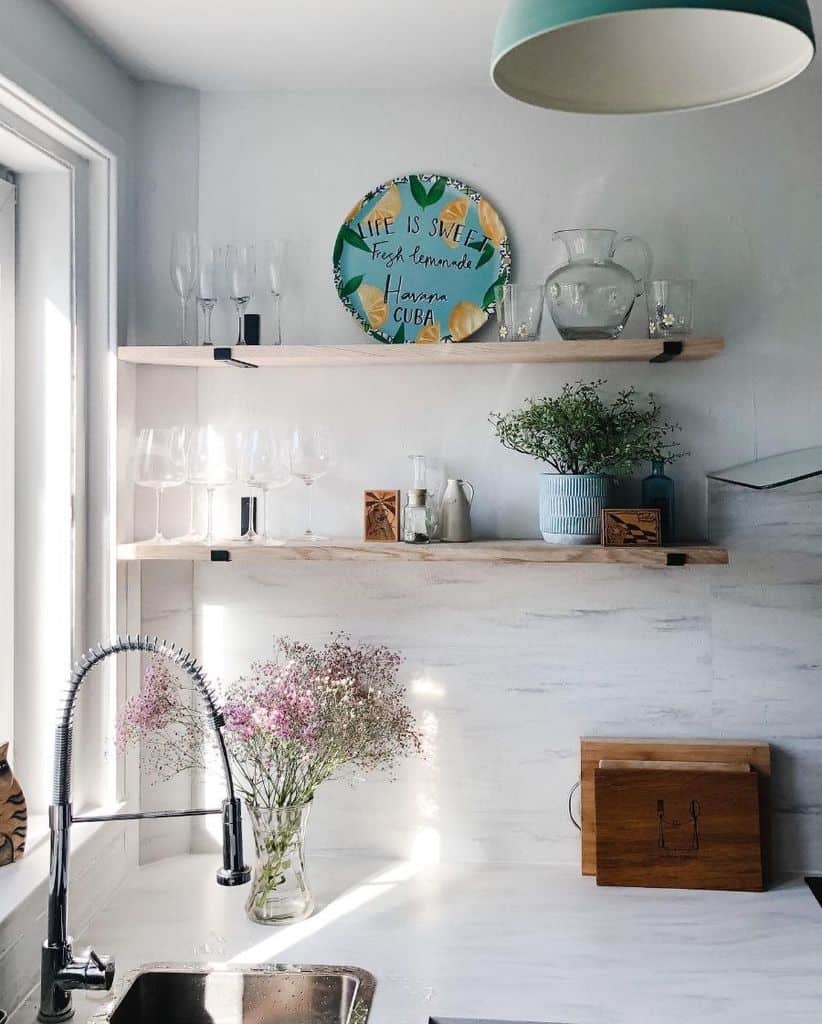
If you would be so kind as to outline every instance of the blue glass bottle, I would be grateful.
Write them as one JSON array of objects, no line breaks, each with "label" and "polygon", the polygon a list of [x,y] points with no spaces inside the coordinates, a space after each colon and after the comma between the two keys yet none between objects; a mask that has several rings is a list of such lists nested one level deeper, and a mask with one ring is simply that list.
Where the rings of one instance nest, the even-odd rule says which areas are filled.
[{"label": "blue glass bottle", "polygon": [[643,479],[641,487],[642,507],[659,508],[661,513],[661,522],[662,540],[664,544],[672,542],[674,537],[674,481],[664,474],[665,462],[661,459],[655,460],[651,462],[652,470],[651,474]]}]

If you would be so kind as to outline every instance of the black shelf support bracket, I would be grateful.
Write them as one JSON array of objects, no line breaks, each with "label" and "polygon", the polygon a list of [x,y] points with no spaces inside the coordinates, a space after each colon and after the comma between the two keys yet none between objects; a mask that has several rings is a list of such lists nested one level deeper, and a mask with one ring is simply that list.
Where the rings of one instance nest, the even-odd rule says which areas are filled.
[{"label": "black shelf support bracket", "polygon": [[234,366],[242,368],[257,368],[257,364],[250,362],[238,359],[232,356],[232,350],[228,347],[213,347],[213,357],[214,361],[221,362]]},{"label": "black shelf support bracket", "polygon": [[810,876],[806,876],[805,881],[807,885],[821,907],[822,905],[822,877]]},{"label": "black shelf support bracket", "polygon": [[685,566],[688,558],[684,552],[666,552],[666,566]]},{"label": "black shelf support bracket", "polygon": [[210,552],[210,558],[211,562],[231,562],[231,551],[224,549],[212,549]]},{"label": "black shelf support bracket", "polygon": [[682,354],[685,346],[681,340],[664,340],[662,352],[650,359],[649,363],[666,363],[671,361]]}]

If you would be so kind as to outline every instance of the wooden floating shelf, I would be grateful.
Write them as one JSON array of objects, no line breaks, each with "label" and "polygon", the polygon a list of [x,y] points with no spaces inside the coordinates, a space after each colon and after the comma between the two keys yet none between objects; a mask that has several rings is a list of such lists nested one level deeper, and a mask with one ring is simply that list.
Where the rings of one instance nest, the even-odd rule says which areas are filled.
[{"label": "wooden floating shelf", "polygon": [[548,341],[513,343],[488,342],[430,345],[384,345],[380,344],[328,345],[238,346],[231,348],[200,346],[124,346],[117,349],[120,361],[138,364],[187,367],[219,367],[236,360],[258,367],[441,365],[459,365],[606,362],[659,362],[704,360],[718,355],[725,347],[722,337],[692,338],[681,341],[681,352],[671,354],[660,340],[632,339],[573,341]]},{"label": "wooden floating shelf", "polygon": [[375,543],[356,540],[333,540],[322,542],[289,541],[278,545],[266,545],[229,541],[211,546],[201,543],[185,544],[140,542],[118,546],[118,558],[122,561],[274,562],[285,561],[332,561],[365,562],[416,561],[451,563],[490,562],[506,564],[547,564],[551,563],[626,564],[646,566],[691,565],[726,565],[729,561],[727,549],[708,545],[689,544],[664,547],[605,547],[598,545],[560,546],[532,540],[480,540],[465,544],[448,544],[412,545],[401,543]]}]

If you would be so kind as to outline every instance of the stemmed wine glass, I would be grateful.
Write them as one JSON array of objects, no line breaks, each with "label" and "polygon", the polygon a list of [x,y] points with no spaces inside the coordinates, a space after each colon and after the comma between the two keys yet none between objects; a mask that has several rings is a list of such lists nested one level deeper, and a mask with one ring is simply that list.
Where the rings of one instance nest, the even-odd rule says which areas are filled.
[{"label": "stemmed wine glass", "polygon": [[211,426],[199,426],[192,431],[188,452],[188,480],[191,485],[204,485],[207,495],[207,528],[204,542],[209,545],[214,542],[213,521],[213,506],[214,496],[217,488],[231,484],[236,479],[236,460],[230,446],[222,435]]},{"label": "stemmed wine glass", "polygon": [[136,445],[134,474],[136,483],[140,486],[151,488],[155,491],[155,530],[151,543],[165,543],[166,539],[162,532],[160,524],[162,494],[166,489],[183,484],[185,477],[185,453],[183,432],[176,428],[145,428],[140,431]]},{"label": "stemmed wine glass", "polygon": [[266,283],[272,297],[273,319],[272,345],[282,345],[281,316],[282,281],[285,262],[286,249],[285,242],[278,240],[266,243],[264,249],[264,269]]},{"label": "stemmed wine glass", "polygon": [[291,440],[291,471],[294,476],[302,480],[306,486],[306,529],[302,537],[310,541],[327,539],[314,533],[312,529],[312,486],[318,480],[333,466],[335,459],[332,443],[326,430],[321,427],[315,426],[307,428],[296,428],[293,432]]},{"label": "stemmed wine glass", "polygon": [[205,337],[203,343],[207,346],[213,346],[212,331],[212,314],[222,291],[222,283],[221,278],[225,271],[224,255],[221,248],[211,248],[205,251],[200,261],[197,279],[197,302],[203,315]]},{"label": "stemmed wine glass", "polygon": [[229,244],[226,248],[226,267],[228,290],[229,297],[234,304],[238,320],[238,332],[237,345],[245,344],[243,328],[243,315],[246,308],[253,297],[256,283],[256,259],[254,245],[237,246]]},{"label": "stemmed wine glass", "polygon": [[264,544],[275,543],[270,537],[268,530],[268,497],[271,490],[286,486],[293,479],[290,464],[290,450],[287,441],[274,430],[269,428],[255,428],[244,434],[241,458],[241,476],[250,488],[259,488],[262,493],[262,502],[261,531],[256,533],[253,527],[253,517],[249,516],[249,530],[243,539],[254,540],[259,536]]},{"label": "stemmed wine glass", "polygon": [[187,322],[187,307],[197,277],[198,257],[198,246],[196,233],[178,231],[173,234],[170,262],[170,273],[173,286],[180,300],[181,317],[180,324],[180,344],[185,345],[189,344],[186,334]]}]

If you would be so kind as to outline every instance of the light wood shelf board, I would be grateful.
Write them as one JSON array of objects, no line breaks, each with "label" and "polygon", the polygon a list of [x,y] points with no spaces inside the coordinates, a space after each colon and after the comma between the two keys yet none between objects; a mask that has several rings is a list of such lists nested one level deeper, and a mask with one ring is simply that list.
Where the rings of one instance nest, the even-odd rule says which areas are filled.
[{"label": "light wood shelf board", "polygon": [[598,545],[560,546],[532,540],[480,540],[465,544],[408,545],[403,543],[369,543],[359,540],[334,540],[326,542],[289,541],[281,545],[259,545],[230,541],[211,545],[140,542],[118,546],[118,558],[122,561],[212,561],[212,551],[228,552],[231,561],[263,563],[285,561],[370,561],[481,562],[508,564],[622,564],[646,566],[667,566],[669,554],[685,556],[685,565],[724,565],[728,563],[728,549],[706,545],[690,544],[667,547],[605,547]]},{"label": "light wood shelf board", "polygon": [[[238,346],[231,349],[232,357],[261,367],[362,366],[434,365],[438,366],[632,361],[647,362],[662,352],[662,341],[647,339],[605,339],[586,341],[547,341],[520,343],[483,342],[431,345],[385,345],[379,344],[329,345]],[[118,349],[118,358],[125,362],[163,366],[198,367],[226,367],[225,363],[214,359],[212,348],[204,346],[158,346],[123,346]],[[717,356],[725,348],[722,337],[692,337],[684,341],[682,353],[671,362],[703,360]]]}]

